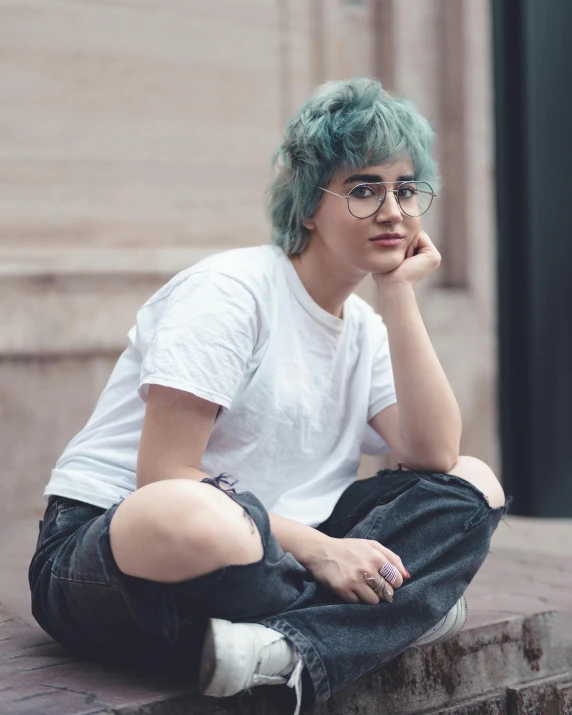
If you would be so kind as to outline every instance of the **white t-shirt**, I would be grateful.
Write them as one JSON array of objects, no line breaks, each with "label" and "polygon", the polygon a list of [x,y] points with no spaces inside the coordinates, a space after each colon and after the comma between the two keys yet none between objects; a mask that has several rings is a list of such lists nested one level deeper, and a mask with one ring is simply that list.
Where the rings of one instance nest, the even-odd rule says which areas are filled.
[{"label": "white t-shirt", "polygon": [[127,332],[128,346],[120,356],[87,424],[68,444],[52,472],[43,497],[55,494],[108,508],[136,489],[136,464],[149,384],[158,384],[191,392],[220,406],[200,468],[213,478],[224,472],[236,479],[235,490],[253,492],[269,511],[315,527],[328,517],[343,491],[355,481],[361,453],[382,454],[390,449],[366,422],[396,400],[386,329],[381,319],[368,304],[353,293],[345,302],[342,320],[326,312],[310,297],[291,262],[280,247],[268,245],[227,251],[208,258],[177,274],[139,309],[135,325]]}]

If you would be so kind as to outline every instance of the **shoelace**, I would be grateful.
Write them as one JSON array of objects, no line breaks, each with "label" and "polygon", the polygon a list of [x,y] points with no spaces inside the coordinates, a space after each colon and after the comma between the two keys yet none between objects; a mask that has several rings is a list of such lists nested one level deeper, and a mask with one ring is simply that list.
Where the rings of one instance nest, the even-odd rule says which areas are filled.
[{"label": "shoelace", "polygon": [[301,706],[302,688],[302,672],[304,665],[302,658],[296,653],[296,657],[297,659],[296,664],[288,681],[287,686],[294,689],[296,694],[296,707],[293,715],[299,715]]},{"label": "shoelace", "polygon": [[[273,678],[271,677],[282,678],[288,687],[293,688],[296,694],[296,707],[293,715],[299,715],[301,704],[301,679],[304,663],[301,657],[294,646],[283,638],[270,644],[262,649],[260,658],[257,664],[255,671],[257,673],[263,672],[265,677]],[[287,665],[276,672],[271,666],[272,661],[277,662],[282,662],[287,661]],[[287,675],[291,675],[290,676],[286,682]]]},{"label": "shoelace", "polygon": [[[284,638],[280,638],[262,648],[258,662],[254,672],[258,674],[262,673],[266,676],[270,677],[277,676],[285,676],[289,674],[294,664],[294,659],[293,646]],[[287,663],[287,665],[276,671],[276,666],[272,667],[272,662],[277,663]]]}]

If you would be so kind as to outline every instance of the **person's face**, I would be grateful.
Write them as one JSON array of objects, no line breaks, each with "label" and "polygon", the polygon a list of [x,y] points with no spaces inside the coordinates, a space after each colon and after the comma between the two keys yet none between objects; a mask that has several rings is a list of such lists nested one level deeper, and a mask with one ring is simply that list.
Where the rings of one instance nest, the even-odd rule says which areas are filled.
[{"label": "person's face", "polygon": [[[352,188],[364,182],[392,182],[385,186],[388,190],[382,205],[375,215],[365,218],[357,218],[350,214],[346,200],[326,192],[318,208],[311,219],[305,221],[304,225],[310,230],[310,245],[316,241],[334,257],[340,261],[342,266],[357,275],[374,272],[386,273],[395,269],[403,262],[408,247],[422,226],[420,217],[411,217],[402,213],[395,195],[388,189],[397,189],[400,182],[414,179],[413,165],[409,159],[400,159],[377,166],[370,166],[358,171],[339,169],[325,188],[338,194],[347,195]],[[388,233],[401,235],[398,244],[391,246],[377,244],[370,240]]]}]

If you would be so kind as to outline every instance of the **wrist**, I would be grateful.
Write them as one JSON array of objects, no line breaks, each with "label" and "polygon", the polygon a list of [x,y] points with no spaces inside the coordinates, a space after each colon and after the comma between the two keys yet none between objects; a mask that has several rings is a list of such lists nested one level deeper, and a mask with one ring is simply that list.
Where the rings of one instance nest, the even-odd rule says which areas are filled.
[{"label": "wrist", "polygon": [[292,553],[297,561],[308,568],[308,564],[326,551],[326,544],[331,539],[316,529],[279,515],[268,512],[272,532],[285,552]]},{"label": "wrist", "polygon": [[313,528],[313,533],[309,538],[304,540],[304,544],[301,547],[298,554],[294,554],[297,560],[304,566],[309,569],[316,562],[321,560],[325,557],[328,550],[328,544],[332,538]]},{"label": "wrist", "polygon": [[377,303],[379,312],[383,315],[390,311],[396,306],[401,306],[407,302],[416,301],[414,287],[410,282],[388,282],[386,283],[378,283],[377,288]]}]

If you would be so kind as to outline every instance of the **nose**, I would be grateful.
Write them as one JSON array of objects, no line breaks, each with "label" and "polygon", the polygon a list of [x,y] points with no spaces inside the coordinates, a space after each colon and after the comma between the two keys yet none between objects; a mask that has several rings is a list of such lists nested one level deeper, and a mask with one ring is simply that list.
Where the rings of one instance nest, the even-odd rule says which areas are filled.
[{"label": "nose", "polygon": [[389,222],[393,224],[399,223],[403,218],[403,216],[395,194],[391,191],[388,190],[382,205],[375,216],[377,222],[382,223]]}]

